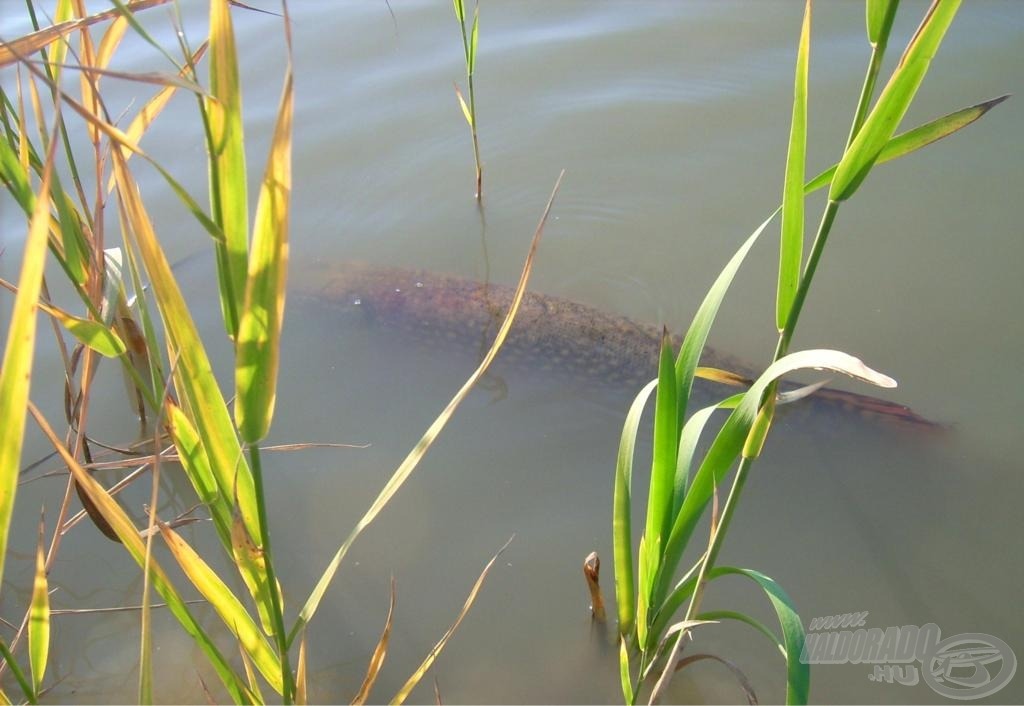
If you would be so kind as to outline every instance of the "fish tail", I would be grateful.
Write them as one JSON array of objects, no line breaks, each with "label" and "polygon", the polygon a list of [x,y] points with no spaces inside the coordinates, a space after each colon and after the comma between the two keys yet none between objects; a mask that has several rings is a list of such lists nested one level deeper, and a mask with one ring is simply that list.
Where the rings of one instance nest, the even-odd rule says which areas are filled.
[{"label": "fish tail", "polygon": [[830,403],[868,420],[879,420],[891,424],[929,433],[944,433],[951,430],[948,425],[925,418],[910,408],[901,404],[875,397],[829,388],[823,388],[813,393],[810,399]]}]

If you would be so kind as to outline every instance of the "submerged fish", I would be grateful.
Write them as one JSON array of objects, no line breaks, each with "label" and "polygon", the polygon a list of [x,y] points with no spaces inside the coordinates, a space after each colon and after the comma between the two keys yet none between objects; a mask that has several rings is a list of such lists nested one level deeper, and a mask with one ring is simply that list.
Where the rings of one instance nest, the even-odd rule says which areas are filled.
[{"label": "submerged fish", "polygon": [[[440,338],[486,350],[500,326],[515,289],[421,270],[412,270],[348,262],[301,267],[302,281],[292,283],[297,296],[324,305],[360,311],[362,316],[381,325],[402,329],[429,341]],[[527,291],[513,326],[498,359],[516,361],[535,369],[562,371],[598,383],[633,386],[637,390],[657,374],[662,329],[606,313],[574,301]],[[812,407],[814,414],[843,413],[881,419],[924,429],[942,428],[902,405],[874,397],[824,387],[787,407]],[[700,365],[726,370],[747,378],[752,376],[751,367],[712,348],[705,348]],[[697,381],[695,387],[702,399],[719,399],[737,390],[720,384]],[[681,340],[673,340],[677,351]]]}]

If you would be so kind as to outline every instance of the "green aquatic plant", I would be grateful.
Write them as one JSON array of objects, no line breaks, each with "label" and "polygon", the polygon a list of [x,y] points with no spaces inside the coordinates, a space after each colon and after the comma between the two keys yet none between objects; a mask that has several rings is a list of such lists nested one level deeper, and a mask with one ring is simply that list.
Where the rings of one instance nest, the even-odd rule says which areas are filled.
[{"label": "green aquatic plant", "polygon": [[467,32],[467,17],[465,0],[453,0],[456,18],[459,22],[464,53],[469,100],[468,106],[457,84],[455,84],[455,92],[464,117],[467,122],[471,132],[475,169],[475,196],[478,201],[482,201],[482,166],[477,129],[477,119],[474,82],[479,29],[479,0],[475,4],[470,28]]},{"label": "green aquatic plant", "polygon": [[[894,135],[960,5],[960,0],[934,0],[873,107],[874,89],[898,4],[896,0],[867,0],[867,36],[872,55],[845,149],[839,163],[805,184],[811,3],[807,1],[798,43],[792,119],[781,206],[741,246],[711,287],[676,353],[665,334],[658,377],[642,389],[630,407],[622,432],[615,475],[613,518],[616,597],[619,623],[621,686],[626,703],[636,703],[642,685],[661,670],[650,697],[656,701],[674,673],[692,631],[719,620],[739,620],[772,640],[787,661],[787,703],[807,703],[811,671],[800,659],[805,631],[791,599],[773,579],[756,570],[718,565],[718,557],[752,465],[758,457],[783,397],[777,393],[780,377],[800,368],[833,370],[883,387],[896,383],[845,353],[826,350],[790,352],[790,345],[819,262],[841,205],[855,193],[875,164],[910,153],[975,121],[1006,96],[947,115],[898,136]],[[717,310],[746,255],[774,217],[782,212],[776,309],[777,345],[771,364],[747,390],[700,410],[689,409],[691,384]],[[742,611],[701,612],[701,604],[708,582],[732,574],[750,579],[767,595],[779,620],[781,635]],[[655,389],[652,459],[644,531],[634,553],[632,471],[641,414]],[[808,195],[827,186],[830,192],[808,256],[803,256],[805,203]],[[709,504],[714,504],[705,549],[680,579],[677,575],[682,559]],[[698,441],[716,409],[730,412],[701,459],[697,455]],[[718,493],[736,467],[725,501],[720,505]]]},{"label": "green aquatic plant", "polygon": [[[4,667],[11,670],[26,700],[35,704],[44,691],[50,632],[47,577],[68,527],[71,498],[77,494],[93,524],[137,561],[144,579],[140,623],[138,702],[154,702],[150,591],[155,591],[205,656],[228,696],[237,703],[263,703],[265,687],[285,703],[304,703],[307,696],[305,631],[349,548],[401,487],[498,352],[519,306],[551,201],[536,230],[516,294],[498,336],[478,368],[440,414],[351,531],[290,624],[273,554],[260,447],[273,422],[288,266],[294,93],[288,6],[282,3],[285,56],[281,95],[252,220],[249,213],[242,91],[230,0],[210,0],[209,35],[193,48],[174,13],[179,47],[168,51],[139,23],[134,13],[162,4],[166,0],[136,0],[90,16],[77,16],[75,2],[59,0],[53,25],[40,27],[31,1],[27,5],[34,32],[0,44],[0,68],[16,67],[15,96],[0,87],[0,180],[29,223],[18,281],[3,284],[15,294],[0,376],[0,574],[4,569],[27,420],[31,416],[68,470],[68,486],[46,548],[41,535],[31,601],[26,613],[31,679],[13,656],[24,627],[10,644],[0,639]],[[223,324],[233,348],[233,415],[141,192],[133,166],[141,161],[153,169],[210,238],[216,262]],[[132,407],[140,414],[142,439],[135,450],[148,455],[153,484],[147,521],[140,527],[110,489],[97,481],[88,424],[89,399],[96,371],[103,358],[116,360],[130,384]],[[182,90],[195,96],[209,177],[208,209],[140,144],[173,95]],[[174,528],[186,518],[161,518],[157,513],[161,465],[178,463],[209,516],[231,570],[221,574]],[[36,309],[51,317],[66,365],[67,429],[62,435],[28,398],[37,336]],[[241,662],[231,658],[183,597],[183,586],[154,554],[154,542],[162,542],[181,575],[210,605],[235,643]],[[115,79],[159,86],[125,126],[111,116],[102,85]],[[156,48],[172,69],[164,72],[134,73],[109,69],[123,41],[131,36]],[[400,703],[421,679],[469,609],[495,559],[483,571],[453,625],[393,699]],[[83,313],[77,316],[50,300],[44,275],[47,259],[57,262]],[[390,617],[355,701],[367,700],[385,658]],[[74,96],[64,75],[71,72],[82,91]],[[205,57],[209,67],[205,83],[199,67]],[[76,344],[73,353],[66,352],[66,335]],[[98,39],[91,28],[107,23]],[[106,227],[108,210],[118,227]],[[63,188],[68,174],[74,188]]]}]

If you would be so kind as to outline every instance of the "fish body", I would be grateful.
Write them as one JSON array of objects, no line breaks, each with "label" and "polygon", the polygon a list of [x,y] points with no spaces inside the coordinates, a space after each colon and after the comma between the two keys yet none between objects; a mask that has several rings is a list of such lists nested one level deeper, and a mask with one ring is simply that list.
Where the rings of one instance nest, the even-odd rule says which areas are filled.
[{"label": "fish body", "polygon": [[[426,271],[373,265],[359,262],[323,263],[301,269],[302,277],[295,287],[297,296],[323,305],[353,310],[376,324],[403,329],[425,341],[440,339],[463,345],[477,345],[482,353],[490,345],[509,307],[514,288]],[[600,384],[629,385],[638,388],[657,375],[662,329],[563,298],[527,291],[499,358],[537,369],[558,371]],[[906,407],[883,399],[824,387],[790,406],[812,406],[815,413],[853,414],[926,429],[941,428]],[[754,377],[751,367],[722,352],[706,347],[700,365],[726,370],[747,377]],[[723,385],[698,381],[702,398],[719,399],[737,390]],[[680,339],[672,341],[677,351]]]}]

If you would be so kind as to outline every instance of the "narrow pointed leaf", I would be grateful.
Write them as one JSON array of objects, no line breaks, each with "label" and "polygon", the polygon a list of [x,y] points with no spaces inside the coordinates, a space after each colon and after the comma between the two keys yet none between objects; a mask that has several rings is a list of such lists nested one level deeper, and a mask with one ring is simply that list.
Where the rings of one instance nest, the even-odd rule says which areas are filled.
[{"label": "narrow pointed leaf", "polygon": [[293,108],[292,79],[290,71],[286,78],[270,154],[258,201],[245,297],[236,348],[236,388],[235,417],[237,426],[244,441],[254,444],[266,436],[272,420],[276,397],[281,329],[283,324],[288,253],[288,237],[291,176],[292,112]]},{"label": "narrow pointed leaf", "polygon": [[300,640],[298,657],[295,676],[296,681],[295,700],[296,706],[304,706],[308,703],[307,676],[307,645],[306,634],[304,631]]},{"label": "narrow pointed leaf", "polygon": [[49,190],[51,181],[55,140],[51,138],[50,152],[47,157],[42,180],[25,243],[18,286],[9,325],[0,376],[0,440],[0,579],[2,579],[7,549],[8,536],[19,478],[19,469],[36,339],[36,303],[39,297],[46,255],[49,223]]},{"label": "narrow pointed leaf", "polygon": [[722,270],[709,290],[697,311],[684,338],[676,363],[676,376],[680,413],[679,426],[683,425],[683,415],[687,409],[695,371],[721,303],[745,257],[773,218],[780,212],[778,208],[745,241]]},{"label": "narrow pointed leaf", "polygon": [[791,128],[784,183],[781,228],[780,259],[776,309],[776,325],[780,332],[785,327],[799,283],[803,257],[804,221],[804,192],[807,128],[807,102],[811,16],[811,1],[807,0],[797,53]]},{"label": "narrow pointed leaf", "polygon": [[625,704],[634,704],[634,693],[630,671],[629,656],[629,651],[625,639],[620,637],[619,644],[619,666],[621,687]]},{"label": "narrow pointed leaf", "polygon": [[472,129],[473,126],[473,118],[470,110],[464,99],[462,94],[457,84],[454,87],[460,107],[467,122]]},{"label": "narrow pointed leaf", "polygon": [[388,645],[393,624],[393,617],[396,599],[395,580],[392,576],[391,583],[389,607],[383,630],[367,667],[367,672],[357,694],[352,701],[353,706],[360,706],[366,703],[382,667],[387,654]]},{"label": "narrow pointed leaf", "polygon": [[[991,109],[1009,98],[1008,94],[951,113],[919,126],[891,138],[879,155],[876,164],[880,164],[906,155],[952,134],[978,120]],[[829,185],[839,165],[833,165],[806,184],[805,195]]]},{"label": "narrow pointed leaf", "polygon": [[767,596],[775,611],[783,634],[783,641],[787,666],[787,689],[786,700],[787,704],[806,704],[809,696],[810,680],[810,665],[802,662],[800,658],[804,647],[805,635],[803,625],[792,600],[777,582],[760,572],[750,569],[724,567],[720,575],[731,573],[743,576],[757,583]]},{"label": "narrow pointed leaf", "polygon": [[631,517],[632,509],[631,479],[636,438],[641,417],[650,395],[658,382],[653,379],[637,395],[628,411],[621,435],[617,458],[613,500],[613,535],[615,590],[619,624],[619,633],[623,640],[628,639],[634,629],[636,597],[633,566]]},{"label": "narrow pointed leaf", "polygon": [[487,576],[499,557],[512,541],[513,537],[508,540],[489,561],[479,576],[466,599],[462,608],[455,621],[433,648],[424,660],[391,701],[391,705],[402,704],[432,665],[438,656],[450,640],[467,614],[480,591]]},{"label": "narrow pointed leaf", "polygon": [[475,6],[469,49],[469,59],[467,67],[467,72],[469,76],[473,76],[475,71],[475,66],[478,42],[479,22],[479,0]]},{"label": "narrow pointed leaf", "polygon": [[243,605],[230,589],[191,546],[186,543],[174,530],[160,521],[160,533],[167,546],[184,573],[221,618],[227,628],[237,639],[258,670],[277,693],[281,693],[282,687],[281,665],[275,652]]},{"label": "narrow pointed leaf", "polygon": [[46,572],[46,562],[43,541],[43,527],[41,522],[36,558],[36,568],[33,587],[28,630],[29,648],[29,658],[35,692],[40,693],[47,665],[50,642],[50,617],[49,590]]},{"label": "narrow pointed leaf", "polygon": [[671,524],[670,513],[673,503],[674,479],[679,431],[678,426],[677,393],[671,340],[666,329],[663,331],[659,369],[659,378],[655,403],[654,433],[650,482],[645,533],[648,556],[656,562],[651,566],[657,566]]},{"label": "narrow pointed leaf", "polygon": [[239,318],[245,294],[249,229],[248,221],[247,184],[242,115],[241,90],[234,33],[229,0],[211,0],[210,5],[210,99],[206,102],[210,129],[210,189],[213,215],[224,236],[224,240],[216,244],[218,272],[222,308],[229,337],[234,339],[238,334]]},{"label": "narrow pointed leaf", "polygon": [[[140,567],[145,567],[145,546],[135,525],[117,502],[74,458],[56,435],[46,420],[30,402],[30,409],[37,423],[63,460],[82,492],[87,495],[112,528],[128,552]],[[151,558],[149,565],[151,583],[167,604],[168,608],[195,643],[203,652],[221,679],[232,699],[239,703],[250,701],[247,689],[188,609],[187,605],[177,592],[156,559]]]},{"label": "narrow pointed leaf", "polygon": [[924,20],[908,46],[901,60],[861,129],[840,162],[830,188],[829,199],[833,201],[845,200],[855,192],[877,160],[880,153],[894,133],[910,105],[960,5],[961,0],[933,0]]},{"label": "narrow pointed leaf", "polygon": [[496,356],[507,336],[523,298],[537,248],[545,225],[564,174],[564,170],[559,176],[533,236],[520,278],[507,312],[491,346],[477,368],[431,425],[393,474],[370,507],[344,541],[330,562],[301,610],[297,621],[287,639],[290,645],[299,630],[311,619],[345,556],[352,545],[364,529],[375,519],[412,473],[469,392],[485,373]]}]

